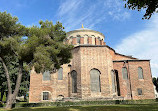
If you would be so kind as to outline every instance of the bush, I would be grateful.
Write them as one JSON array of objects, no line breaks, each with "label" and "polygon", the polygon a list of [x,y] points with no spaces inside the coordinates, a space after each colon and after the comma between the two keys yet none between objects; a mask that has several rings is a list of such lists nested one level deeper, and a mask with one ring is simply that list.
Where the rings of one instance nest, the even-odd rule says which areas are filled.
[{"label": "bush", "polygon": [[3,107],[4,105],[1,101],[0,103],[0,107]]},{"label": "bush", "polygon": [[65,101],[57,102],[53,102],[37,103],[32,103],[22,102],[16,103],[15,107],[36,107],[51,106],[55,106],[59,107],[64,106],[76,106],[91,105],[108,105],[123,104],[144,104],[153,103],[157,101],[154,99],[150,99],[148,100],[106,100],[102,101],[104,100],[100,101],[83,101],[73,102],[67,101],[63,102]]}]

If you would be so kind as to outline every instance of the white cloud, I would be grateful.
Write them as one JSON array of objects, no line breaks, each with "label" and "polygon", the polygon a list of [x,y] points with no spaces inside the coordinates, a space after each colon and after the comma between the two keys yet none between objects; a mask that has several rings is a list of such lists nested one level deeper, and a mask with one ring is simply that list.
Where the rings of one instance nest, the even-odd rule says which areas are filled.
[{"label": "white cloud", "polygon": [[61,16],[66,15],[64,14],[70,13],[74,11],[78,8],[79,8],[80,4],[81,4],[82,0],[77,1],[79,0],[68,0],[64,2],[59,6],[58,13],[59,11],[58,15]]},{"label": "white cloud", "polygon": [[116,0],[103,0],[105,1],[99,0],[95,1],[95,2],[91,0],[70,0],[65,0],[63,3],[62,1],[59,7],[57,16],[62,23],[64,23],[64,26],[67,27],[67,31],[78,28],[80,28],[83,23],[85,27],[90,28],[94,28],[97,24],[102,22],[102,21],[106,22],[104,21],[110,22],[106,20],[108,19],[113,20],[117,20],[122,21],[129,18],[130,16],[130,14],[125,10],[124,9],[123,2]]},{"label": "white cloud", "polygon": [[135,57],[142,59],[151,59],[151,63],[152,75],[156,77],[158,77],[158,20],[158,16],[152,16],[152,17],[149,21],[145,28],[142,30],[126,37],[117,45],[115,49],[116,49],[117,52],[129,55],[133,55]]}]

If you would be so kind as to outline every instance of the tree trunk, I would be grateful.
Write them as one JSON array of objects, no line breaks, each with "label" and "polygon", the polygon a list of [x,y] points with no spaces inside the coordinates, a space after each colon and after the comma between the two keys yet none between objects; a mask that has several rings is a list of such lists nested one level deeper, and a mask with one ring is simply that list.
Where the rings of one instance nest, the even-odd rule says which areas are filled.
[{"label": "tree trunk", "polygon": [[[8,103],[10,104],[11,103],[10,100],[11,96],[12,97],[11,93],[12,95],[11,83],[9,74],[8,69],[2,57],[0,57],[0,61],[1,61],[4,68],[7,80],[8,91],[7,102]],[[8,109],[10,109],[9,106]],[[6,106],[8,106],[7,104]],[[8,100],[9,100],[9,101],[8,102]]]},{"label": "tree trunk", "polygon": [[7,80],[8,90],[8,94],[11,94],[12,93],[11,84],[9,73],[8,69],[2,57],[0,57],[0,61],[1,61],[4,68]]},{"label": "tree trunk", "polygon": [[14,90],[13,94],[8,95],[8,98],[7,103],[5,109],[11,109],[14,102],[15,104],[16,100],[16,97],[18,94],[21,82],[22,76],[23,62],[21,61],[19,61],[19,72],[16,82],[15,90]]},{"label": "tree trunk", "polygon": [[14,102],[15,104],[16,97],[19,91],[20,86],[21,82],[22,76],[23,62],[21,61],[19,61],[19,72],[16,82],[16,84],[14,92],[12,94],[11,82],[8,70],[4,61],[2,58],[3,57],[0,57],[0,61],[2,62],[5,72],[7,80],[8,90],[8,94],[7,101],[5,109],[11,109],[13,104]]},{"label": "tree trunk", "polygon": [[11,109],[12,107],[12,105],[14,102],[13,94],[10,94],[8,93],[7,103],[6,104],[5,109]]}]

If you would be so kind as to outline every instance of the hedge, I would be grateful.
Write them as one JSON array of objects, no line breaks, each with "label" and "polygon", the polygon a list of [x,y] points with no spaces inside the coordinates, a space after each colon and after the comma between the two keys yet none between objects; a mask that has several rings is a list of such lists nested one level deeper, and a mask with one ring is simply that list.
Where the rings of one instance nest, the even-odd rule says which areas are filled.
[{"label": "hedge", "polygon": [[23,102],[17,103],[16,102],[15,107],[36,107],[51,106],[58,106],[56,107],[65,106],[76,106],[91,105],[108,105],[123,104],[145,104],[154,103],[158,101],[154,99],[149,99],[147,100],[114,100],[98,101],[86,101],[72,102],[68,101],[64,102],[52,102],[36,103],[31,103]]}]

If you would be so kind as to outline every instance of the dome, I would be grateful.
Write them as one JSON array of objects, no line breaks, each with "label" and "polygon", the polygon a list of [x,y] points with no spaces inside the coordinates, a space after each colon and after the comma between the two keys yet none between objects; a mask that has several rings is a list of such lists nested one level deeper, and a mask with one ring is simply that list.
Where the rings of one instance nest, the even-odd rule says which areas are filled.
[{"label": "dome", "polygon": [[80,28],[78,29],[75,30],[90,30],[92,29],[84,28]]},{"label": "dome", "polygon": [[83,27],[83,24],[82,27],[82,28],[77,29],[67,32],[67,41],[66,39],[67,43],[75,45],[76,46],[81,45],[85,44],[84,45],[88,44],[86,45],[105,45],[104,39],[105,37],[103,34],[97,31],[86,28]]}]

